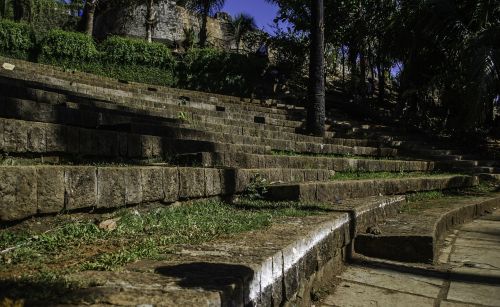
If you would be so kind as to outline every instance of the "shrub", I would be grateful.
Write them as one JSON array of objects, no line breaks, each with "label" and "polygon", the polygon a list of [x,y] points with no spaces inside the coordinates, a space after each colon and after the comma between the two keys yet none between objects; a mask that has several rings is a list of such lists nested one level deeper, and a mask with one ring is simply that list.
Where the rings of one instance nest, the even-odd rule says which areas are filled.
[{"label": "shrub", "polygon": [[31,55],[35,47],[35,40],[33,31],[31,27],[27,24],[23,23],[19,23],[7,20],[0,20],[0,54],[17,58],[26,59]]},{"label": "shrub", "polygon": [[126,38],[115,36],[113,36],[104,41],[100,48],[104,55],[103,60],[112,63],[118,63],[132,65],[143,65],[155,67],[171,68],[174,60],[169,48],[165,45],[160,43],[149,43],[145,40]]},{"label": "shrub", "polygon": [[261,74],[264,70],[267,64],[266,60],[250,55],[244,55],[226,52],[213,49],[191,49],[185,56],[182,62],[176,70],[178,74],[179,82],[179,86],[196,90],[218,92],[236,95],[248,95],[259,81]]},{"label": "shrub", "polygon": [[41,52],[39,60],[42,62],[56,64],[58,65],[63,64],[64,66],[93,61],[97,60],[99,55],[93,38],[82,33],[72,32],[68,32],[60,30],[50,30],[41,43]]}]

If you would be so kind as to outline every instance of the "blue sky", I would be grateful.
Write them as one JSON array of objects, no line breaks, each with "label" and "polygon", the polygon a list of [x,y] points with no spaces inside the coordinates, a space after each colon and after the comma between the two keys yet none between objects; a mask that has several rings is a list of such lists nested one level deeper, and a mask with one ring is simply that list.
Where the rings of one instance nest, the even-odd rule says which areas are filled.
[{"label": "blue sky", "polygon": [[221,10],[228,13],[233,16],[239,13],[246,13],[254,17],[259,28],[263,28],[268,32],[272,31],[268,24],[273,24],[273,20],[276,16],[278,9],[276,5],[269,4],[264,0],[226,0],[225,7]]}]

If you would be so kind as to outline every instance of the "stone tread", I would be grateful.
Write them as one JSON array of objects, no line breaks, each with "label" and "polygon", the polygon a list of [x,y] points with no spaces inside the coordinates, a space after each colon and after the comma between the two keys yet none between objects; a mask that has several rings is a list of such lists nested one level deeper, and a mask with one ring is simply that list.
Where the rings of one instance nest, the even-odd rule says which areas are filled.
[{"label": "stone tread", "polygon": [[447,198],[427,201],[425,208],[419,208],[409,212],[403,210],[394,216],[377,225],[382,234],[370,234],[362,232],[357,236],[355,246],[356,252],[372,257],[408,262],[436,262],[438,258],[437,245],[440,239],[450,230],[460,225],[500,208],[500,194],[481,197]]}]

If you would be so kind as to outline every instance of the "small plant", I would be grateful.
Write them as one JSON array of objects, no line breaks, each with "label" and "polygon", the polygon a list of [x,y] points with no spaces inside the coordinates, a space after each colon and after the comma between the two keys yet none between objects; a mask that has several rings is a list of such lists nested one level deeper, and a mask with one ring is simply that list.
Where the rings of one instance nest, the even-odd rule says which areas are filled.
[{"label": "small plant", "polygon": [[269,191],[268,190],[269,183],[266,178],[264,178],[261,174],[257,174],[251,179],[249,184],[243,194],[247,197],[251,199],[263,199],[265,194]]},{"label": "small plant", "polygon": [[190,122],[190,120],[187,112],[182,111],[181,110],[178,114],[177,118],[182,121],[185,122]]}]

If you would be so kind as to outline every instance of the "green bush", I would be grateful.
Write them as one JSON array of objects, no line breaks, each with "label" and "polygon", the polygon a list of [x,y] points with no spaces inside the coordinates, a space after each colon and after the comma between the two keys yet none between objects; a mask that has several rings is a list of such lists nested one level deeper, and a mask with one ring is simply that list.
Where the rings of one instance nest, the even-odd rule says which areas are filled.
[{"label": "green bush", "polygon": [[73,64],[82,64],[86,62],[98,60],[99,55],[93,38],[82,33],[72,32],[68,32],[60,30],[50,30],[41,43],[41,47],[39,60],[42,62],[59,65],[70,66]]},{"label": "green bush", "polygon": [[112,63],[116,63],[132,65],[143,65],[156,67],[171,68],[173,65],[174,60],[169,48],[165,45],[160,43],[149,43],[145,40],[126,38],[115,36],[113,36],[104,41],[99,48],[103,53],[103,60]]},{"label": "green bush", "polygon": [[22,23],[17,23],[12,21],[6,20],[0,20],[0,54],[7,56],[24,59],[28,59],[34,50],[35,48],[35,41],[34,34],[32,28],[28,24]]},{"label": "green bush", "polygon": [[252,55],[244,55],[226,52],[214,49],[191,49],[185,56],[176,71],[178,75],[179,82],[179,86],[195,90],[217,92],[235,95],[249,95],[253,89],[261,79],[261,75],[267,65],[267,61]]}]

